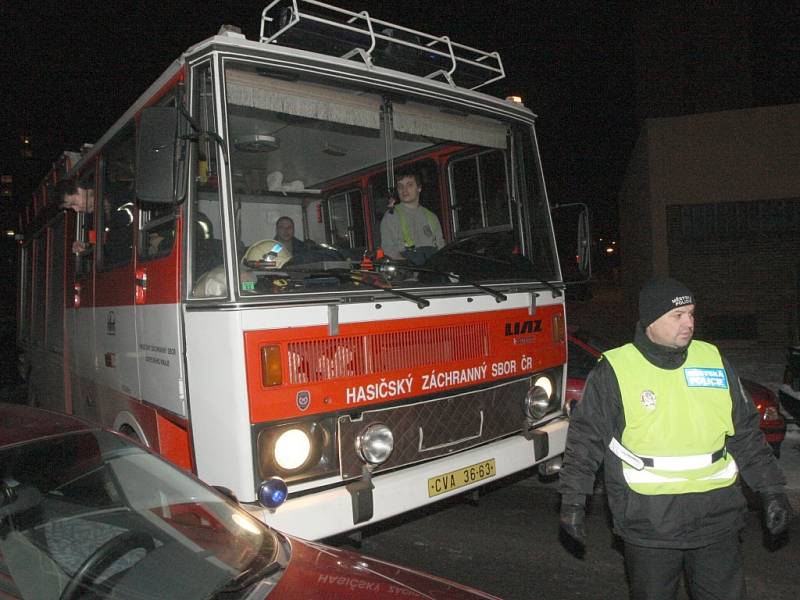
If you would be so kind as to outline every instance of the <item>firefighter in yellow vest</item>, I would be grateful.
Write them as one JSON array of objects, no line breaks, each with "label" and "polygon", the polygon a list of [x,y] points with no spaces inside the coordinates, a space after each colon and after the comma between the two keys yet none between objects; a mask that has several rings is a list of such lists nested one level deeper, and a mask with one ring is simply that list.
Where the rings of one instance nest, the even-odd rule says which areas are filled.
[{"label": "firefighter in yellow vest", "polygon": [[680,282],[669,279],[653,279],[642,288],[639,300],[639,318],[633,342],[605,353],[587,380],[583,398],[572,414],[559,488],[561,495],[560,528],[581,550],[585,544],[585,500],[592,494],[596,470],[604,463],[606,492],[616,534],[624,540],[626,566],[633,600],[675,600],[683,576],[695,600],[738,600],[746,598],[739,533],[744,524],[746,501],[737,482],[740,473],[747,485],[762,496],[766,529],[774,536],[785,534],[793,513],[784,489],[785,479],[759,428],[759,413],[745,395],[736,373],[714,345],[694,340],[694,295]]},{"label": "firefighter in yellow vest", "polygon": [[397,174],[397,192],[400,202],[392,205],[382,219],[380,227],[381,237],[381,246],[386,255],[395,259],[406,259],[416,265],[421,265],[445,244],[440,222],[435,214],[420,204],[420,195],[422,191],[421,175],[415,171],[406,170]]}]

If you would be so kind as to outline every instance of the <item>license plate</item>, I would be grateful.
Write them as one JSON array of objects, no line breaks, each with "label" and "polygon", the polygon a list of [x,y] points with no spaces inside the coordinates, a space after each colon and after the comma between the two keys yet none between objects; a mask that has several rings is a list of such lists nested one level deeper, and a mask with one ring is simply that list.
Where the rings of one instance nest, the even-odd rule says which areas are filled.
[{"label": "license plate", "polygon": [[433,477],[428,479],[428,491],[429,497],[433,497],[448,492],[455,490],[473,483],[496,476],[496,468],[495,459],[491,458],[475,464]]}]

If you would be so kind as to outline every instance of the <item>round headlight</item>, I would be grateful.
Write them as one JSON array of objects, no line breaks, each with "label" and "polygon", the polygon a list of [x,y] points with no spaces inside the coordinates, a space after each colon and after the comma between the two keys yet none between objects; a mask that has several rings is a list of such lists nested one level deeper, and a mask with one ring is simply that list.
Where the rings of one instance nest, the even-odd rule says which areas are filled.
[{"label": "round headlight", "polygon": [[300,429],[288,429],[279,435],[274,444],[274,459],[276,464],[281,468],[288,471],[294,470],[304,465],[309,458],[312,447],[311,441],[307,433]]},{"label": "round headlight", "polygon": [[542,376],[537,378],[533,386],[529,390],[526,396],[524,405],[526,414],[530,419],[537,420],[545,416],[549,412],[554,388],[552,381],[547,376]]},{"label": "round headlight", "polygon": [[545,392],[548,398],[552,397],[554,387],[552,381],[549,377],[545,376],[541,376],[536,379],[534,383],[534,387],[538,387],[542,388]]},{"label": "round headlight", "polygon": [[377,423],[371,425],[361,432],[355,441],[356,451],[359,456],[363,461],[373,465],[377,465],[386,461],[392,453],[394,444],[393,435],[389,427],[381,423]]}]

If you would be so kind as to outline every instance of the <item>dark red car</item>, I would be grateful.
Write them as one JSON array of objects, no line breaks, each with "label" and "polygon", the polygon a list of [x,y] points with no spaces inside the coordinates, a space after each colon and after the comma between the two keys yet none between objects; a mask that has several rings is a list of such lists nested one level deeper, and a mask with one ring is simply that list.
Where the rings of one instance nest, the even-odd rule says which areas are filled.
[{"label": "dark red car", "polygon": [[[578,332],[569,336],[568,343],[568,358],[567,381],[565,400],[569,412],[582,397],[586,378],[603,352],[598,349],[602,344]],[[760,427],[776,456],[780,456],[780,448],[786,433],[786,422],[779,409],[779,404],[774,392],[767,388],[750,380],[742,379],[742,385],[756,406],[761,416]]]},{"label": "dark red car", "polygon": [[9,404],[0,404],[0,597],[5,599],[72,600],[79,598],[151,599],[354,600],[397,598],[468,600],[495,598],[465,586],[351,552],[282,535],[257,520],[229,498],[124,437],[66,416]]}]

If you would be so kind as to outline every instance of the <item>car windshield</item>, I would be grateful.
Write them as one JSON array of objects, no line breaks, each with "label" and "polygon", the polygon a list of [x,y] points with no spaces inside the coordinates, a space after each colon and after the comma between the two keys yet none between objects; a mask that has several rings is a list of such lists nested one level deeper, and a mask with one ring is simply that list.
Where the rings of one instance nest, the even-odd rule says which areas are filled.
[{"label": "car windshield", "polygon": [[15,598],[50,600],[88,597],[197,599],[211,597],[217,590],[240,587],[236,584],[256,573],[273,573],[282,550],[275,534],[238,507],[158,457],[116,435],[101,431],[85,431],[14,446],[0,451],[0,572],[5,573],[0,589]]},{"label": "car windshield", "polygon": [[[381,261],[391,263],[377,283],[379,288],[413,288],[450,287],[478,281],[499,284],[556,280],[557,272],[549,214],[531,125],[420,98],[308,80],[230,61],[225,70],[225,121],[231,183],[227,209],[211,156],[213,145],[196,150],[199,158],[192,201],[194,260],[192,298],[227,296],[230,281],[238,281],[237,295],[245,299],[267,295],[374,293],[358,271],[381,269]],[[230,274],[226,273],[221,248],[225,229],[232,237]],[[211,98],[212,81],[208,81],[195,98]],[[199,105],[195,113],[213,115],[213,106]]]}]

